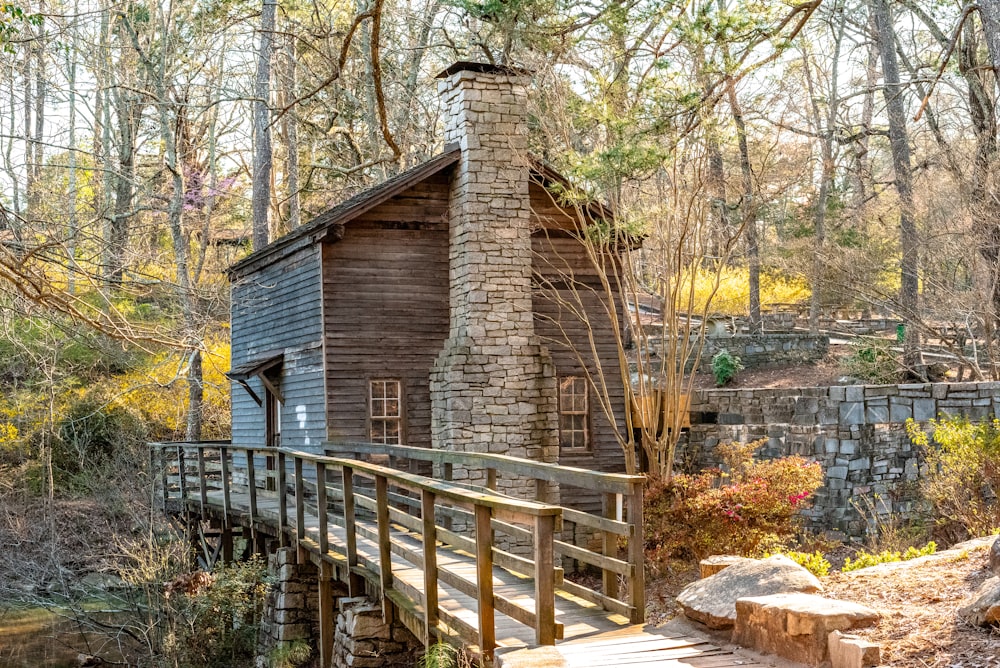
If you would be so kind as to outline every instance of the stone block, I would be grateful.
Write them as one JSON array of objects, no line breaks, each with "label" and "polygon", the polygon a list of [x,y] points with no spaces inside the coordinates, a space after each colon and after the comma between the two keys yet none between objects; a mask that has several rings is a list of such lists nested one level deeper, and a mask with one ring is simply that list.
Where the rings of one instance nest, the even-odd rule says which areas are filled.
[{"label": "stone block", "polygon": [[842,631],[876,624],[880,616],[876,612],[864,606],[811,594],[787,593],[738,599],[736,603],[736,621],[733,637],[734,643],[762,652],[776,654],[790,660],[815,666],[829,659],[829,635],[834,631]]},{"label": "stone block", "polygon": [[881,661],[880,645],[863,639],[855,635],[845,634],[835,630],[831,632],[828,638],[828,645],[831,668],[868,668],[879,665]]},{"label": "stone block", "polygon": [[844,480],[847,478],[848,470],[848,466],[832,466],[827,468],[827,478],[834,480]]},{"label": "stone block", "polygon": [[732,565],[747,561],[747,558],[734,555],[714,555],[703,559],[699,562],[700,578],[706,578],[719,572]]},{"label": "stone block", "polygon": [[871,460],[868,456],[855,459],[851,460],[848,466],[849,471],[867,470],[871,468]]},{"label": "stone block", "polygon": [[909,400],[902,398],[893,398],[890,403],[889,410],[889,422],[901,423],[912,417],[912,407]]},{"label": "stone block", "polygon": [[306,623],[299,623],[295,624],[287,624],[276,626],[276,639],[281,642],[285,642],[295,640],[306,639],[311,636],[311,625]]},{"label": "stone block", "polygon": [[372,638],[385,639],[391,639],[391,628],[383,621],[381,608],[354,608],[346,613],[345,633],[356,639],[368,639]]},{"label": "stone block", "polygon": [[913,419],[918,422],[923,422],[937,418],[937,402],[933,399],[914,399],[913,404]]},{"label": "stone block", "polygon": [[865,387],[863,386],[852,385],[852,386],[845,386],[845,402],[863,402],[865,395]]},{"label": "stone block", "polygon": [[873,405],[869,404],[866,410],[866,422],[874,424],[881,424],[889,421],[889,409],[887,405]]},{"label": "stone block", "polygon": [[845,402],[839,405],[839,420],[841,425],[848,426],[862,424],[865,422],[865,409],[863,401]]}]

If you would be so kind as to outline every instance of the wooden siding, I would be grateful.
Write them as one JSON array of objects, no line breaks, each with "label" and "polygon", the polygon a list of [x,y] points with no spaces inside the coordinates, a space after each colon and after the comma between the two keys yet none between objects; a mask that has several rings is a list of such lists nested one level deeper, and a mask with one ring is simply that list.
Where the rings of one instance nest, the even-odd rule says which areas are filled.
[{"label": "wooden siding", "polygon": [[[238,278],[232,286],[232,335],[231,358],[233,367],[279,353],[284,355],[280,378],[280,389],[285,400],[281,410],[282,446],[317,450],[326,437],[322,344],[322,328],[319,251],[315,245],[301,249],[273,264]],[[262,445],[264,438],[264,409],[257,405],[242,386],[234,382],[232,386],[232,440],[237,445]],[[248,381],[260,398],[265,395],[258,378]]]},{"label": "wooden siding", "polygon": [[346,225],[344,239],[324,246],[324,294],[329,438],[334,441],[368,441],[368,380],[373,379],[398,379],[402,383],[404,418],[402,429],[405,444],[430,448],[430,419],[429,372],[449,333],[448,224],[448,172],[436,175],[385,202]]},{"label": "wooden siding", "polygon": [[[571,237],[560,235],[549,236],[543,231],[533,236],[534,268],[536,276],[542,278],[541,284],[550,286],[533,290],[536,332],[548,348],[559,376],[585,376],[586,372],[574,350],[579,350],[592,375],[597,373],[589,340],[592,328],[596,348],[603,362],[604,373],[617,424],[624,430],[625,418],[625,397],[618,362],[617,342],[605,304],[608,298],[596,280],[595,271],[581,244]],[[590,452],[564,451],[560,453],[560,464],[608,472],[624,472],[624,459],[613,427],[590,387]],[[573,495],[572,505],[591,512],[597,512],[601,504],[600,494],[576,489],[563,492],[565,502],[570,502],[565,494]],[[577,299],[582,299],[586,311],[591,314],[588,324],[571,311],[578,308]],[[590,285],[593,289],[580,288],[575,297],[564,285],[571,280]]]}]

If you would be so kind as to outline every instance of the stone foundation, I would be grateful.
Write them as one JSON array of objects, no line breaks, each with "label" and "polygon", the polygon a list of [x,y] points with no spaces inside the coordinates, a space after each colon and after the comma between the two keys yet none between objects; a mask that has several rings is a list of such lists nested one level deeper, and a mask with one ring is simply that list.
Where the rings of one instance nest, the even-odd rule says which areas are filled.
[{"label": "stone foundation", "polygon": [[[333,668],[375,668],[399,666],[409,668],[414,665],[423,645],[400,621],[385,624],[381,607],[367,598],[349,598],[346,584],[334,580],[331,584],[334,610],[339,610],[336,620],[332,661]],[[266,599],[258,641],[257,653],[264,665],[275,650],[288,643],[307,642],[315,653],[319,640],[319,576],[317,567],[310,562],[297,564],[295,548],[282,548],[269,556],[268,572],[276,581]]]},{"label": "stone foundation", "polygon": [[338,603],[339,608],[333,654],[334,666],[356,668],[410,668],[416,664],[417,657],[423,649],[423,645],[399,620],[388,623],[384,622],[382,608],[367,598],[342,598]]},{"label": "stone foundation", "polygon": [[311,641],[317,634],[318,604],[317,569],[312,563],[296,564],[296,552],[294,548],[283,548],[268,556],[268,572],[276,581],[267,596],[258,639],[258,655],[266,656],[282,644],[298,641]]}]

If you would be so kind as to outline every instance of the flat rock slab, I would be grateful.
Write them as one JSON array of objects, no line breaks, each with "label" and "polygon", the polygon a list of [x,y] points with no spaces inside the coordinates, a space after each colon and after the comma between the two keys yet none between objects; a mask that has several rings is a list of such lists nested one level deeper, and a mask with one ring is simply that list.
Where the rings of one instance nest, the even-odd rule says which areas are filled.
[{"label": "flat rock slab", "polygon": [[713,629],[732,627],[736,623],[737,615],[736,601],[745,597],[764,596],[786,592],[799,592],[814,593],[822,590],[822,583],[807,570],[782,555],[776,555],[763,560],[746,559],[734,564],[715,574],[688,585],[676,599],[688,618],[698,621]]},{"label": "flat rock slab", "polygon": [[742,598],[736,602],[737,614],[733,642],[761,652],[775,654],[791,660],[815,666],[829,659],[828,643],[831,632],[874,625],[879,619],[878,612],[861,605],[804,593],[783,593],[766,596]]},{"label": "flat rock slab", "polygon": [[959,616],[969,623],[978,626],[986,626],[1000,624],[1000,577],[993,577],[983,583],[976,592],[973,602],[959,609]]}]

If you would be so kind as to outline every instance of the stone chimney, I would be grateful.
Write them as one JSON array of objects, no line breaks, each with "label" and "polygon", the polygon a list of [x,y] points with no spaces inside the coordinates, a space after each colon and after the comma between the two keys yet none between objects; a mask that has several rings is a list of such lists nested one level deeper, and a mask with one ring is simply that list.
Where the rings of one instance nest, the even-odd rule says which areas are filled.
[{"label": "stone chimney", "polygon": [[[434,448],[497,453],[551,462],[558,459],[557,391],[554,365],[534,331],[531,295],[532,260],[526,126],[526,72],[509,68],[473,63],[457,63],[439,75],[439,91],[447,117],[446,143],[458,143],[462,152],[450,190],[450,334],[431,371],[432,439]],[[534,488],[518,490],[519,482],[498,480],[498,485],[508,494],[535,497]]]}]

